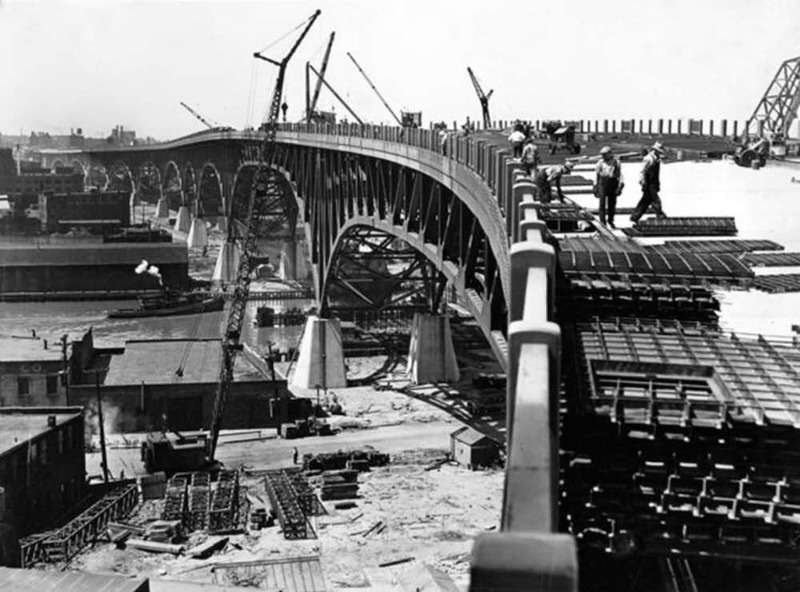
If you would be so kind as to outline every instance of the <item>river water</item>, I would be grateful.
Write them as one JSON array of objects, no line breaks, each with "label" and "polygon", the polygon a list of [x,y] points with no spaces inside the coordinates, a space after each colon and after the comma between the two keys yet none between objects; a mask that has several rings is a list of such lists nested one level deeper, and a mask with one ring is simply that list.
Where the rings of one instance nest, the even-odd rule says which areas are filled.
[{"label": "river water", "polygon": [[[770,166],[760,170],[744,169],[724,160],[704,163],[690,162],[669,163],[662,167],[662,197],[665,211],[672,216],[735,216],[741,239],[770,239],[784,245],[787,251],[800,251],[800,184],[792,181],[796,176],[800,181],[800,170]],[[133,302],[115,301],[90,301],[86,302],[23,303],[0,303],[0,334],[27,335],[33,330],[43,337],[56,341],[65,333],[77,340],[88,328],[93,328],[96,344],[105,347],[123,346],[126,340],[145,339],[212,338],[221,336],[226,312],[163,318],[127,319],[107,319],[108,310],[133,306]],[[738,291],[720,291],[722,326],[730,332],[785,336],[792,336],[791,325],[800,322],[800,293],[772,294]],[[249,303],[244,326],[244,341],[265,351],[270,341],[283,351],[296,346],[302,327],[260,328],[254,327],[255,309],[265,304],[279,310],[288,307],[309,307],[312,301],[290,301],[269,303]],[[620,200],[619,207],[634,206],[639,197],[637,179],[639,163],[623,164],[627,188]],[[581,196],[575,200],[593,208],[597,201],[591,196]],[[618,216],[618,227],[629,224],[626,216]],[[800,274],[800,269],[785,269]],[[767,268],[763,273],[775,273]]]}]

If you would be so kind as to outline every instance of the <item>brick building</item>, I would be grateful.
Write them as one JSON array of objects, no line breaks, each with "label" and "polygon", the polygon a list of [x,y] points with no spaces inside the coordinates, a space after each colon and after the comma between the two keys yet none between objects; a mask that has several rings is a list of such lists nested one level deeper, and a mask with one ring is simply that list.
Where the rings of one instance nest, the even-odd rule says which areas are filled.
[{"label": "brick building", "polygon": [[71,221],[78,225],[92,221],[118,221],[120,226],[125,227],[130,226],[130,196],[127,192],[115,191],[91,191],[75,193],[47,193],[39,194],[38,200],[39,218],[42,230],[46,232],[55,232],[62,226]]},{"label": "brick building", "polygon": [[[84,337],[83,342],[73,342],[73,380],[70,386],[70,402],[96,408],[96,393],[93,373],[79,368],[108,366],[102,374],[101,395],[106,426],[113,431],[127,433],[162,429],[165,422],[170,429],[195,430],[209,427],[218,383],[222,349],[220,339],[175,339],[126,342],[124,351],[116,355],[94,352],[91,338]],[[235,379],[230,388],[222,424],[225,429],[277,427],[280,422],[279,407],[271,401],[289,396],[285,380],[273,382],[263,380],[243,357],[238,357]]]},{"label": "brick building", "polygon": [[0,407],[17,406],[22,407],[51,406],[65,404],[64,360],[61,344],[34,338],[24,338],[2,337],[0,341]]},{"label": "brick building", "polygon": [[14,185],[14,179],[16,175],[16,166],[11,148],[0,148],[0,194],[8,194],[12,192]]},{"label": "brick building", "polygon": [[81,193],[84,189],[84,176],[82,172],[54,173],[46,171],[33,172],[28,173],[24,172],[20,175],[15,175],[11,192],[23,195],[38,195],[45,192],[56,193]]},{"label": "brick building", "polygon": [[165,285],[173,289],[187,289],[189,285],[187,246],[182,243],[110,243],[77,241],[45,244],[15,243],[0,245],[0,293],[85,292],[137,292],[160,289],[157,281],[147,274],[137,275],[133,270],[144,259],[159,268]]},{"label": "brick building", "polygon": [[0,565],[19,565],[19,539],[54,526],[57,520],[70,511],[85,494],[84,425],[83,411],[80,407],[0,408],[0,485],[4,492],[4,501],[0,510]]}]

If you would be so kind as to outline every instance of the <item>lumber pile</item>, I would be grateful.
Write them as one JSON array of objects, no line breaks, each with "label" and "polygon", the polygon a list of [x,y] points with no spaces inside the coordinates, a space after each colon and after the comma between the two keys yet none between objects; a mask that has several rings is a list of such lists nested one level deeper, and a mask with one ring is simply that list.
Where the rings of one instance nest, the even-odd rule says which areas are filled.
[{"label": "lumber pile", "polygon": [[324,471],[321,476],[320,498],[324,501],[331,500],[338,500],[354,498],[358,496],[358,470],[348,468],[343,470],[333,471]]},{"label": "lumber pile", "polygon": [[361,471],[369,470],[370,467],[384,466],[388,464],[390,459],[388,454],[381,453],[376,451],[366,450],[344,451],[341,450],[333,453],[306,454],[303,458],[303,469],[307,471],[312,471],[316,470],[325,471],[332,471],[350,468]]}]

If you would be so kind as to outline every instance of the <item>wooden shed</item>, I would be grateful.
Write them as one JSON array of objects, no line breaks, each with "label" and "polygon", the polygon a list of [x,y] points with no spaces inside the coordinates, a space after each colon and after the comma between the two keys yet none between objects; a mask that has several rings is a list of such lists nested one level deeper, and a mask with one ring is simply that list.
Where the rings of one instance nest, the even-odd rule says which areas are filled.
[{"label": "wooden shed", "polygon": [[495,462],[498,457],[499,447],[497,443],[489,437],[469,427],[465,426],[451,433],[451,456],[459,464],[472,470],[480,466],[488,466]]}]

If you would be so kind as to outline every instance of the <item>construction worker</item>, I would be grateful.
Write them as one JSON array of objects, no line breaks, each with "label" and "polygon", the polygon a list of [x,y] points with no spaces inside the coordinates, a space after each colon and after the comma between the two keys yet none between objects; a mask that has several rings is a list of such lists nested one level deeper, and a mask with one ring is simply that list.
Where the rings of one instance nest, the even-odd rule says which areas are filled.
[{"label": "construction worker", "polygon": [[660,190],[660,170],[661,160],[664,153],[664,148],[661,142],[655,142],[652,148],[644,158],[639,180],[642,191],[642,196],[630,218],[635,228],[642,216],[651,206],[654,210],[658,219],[662,219],[667,217],[663,211],[660,198],[658,194]]},{"label": "construction worker", "polygon": [[513,158],[520,158],[522,153],[523,145],[525,138],[524,132],[520,129],[516,129],[509,135],[508,140],[512,147],[513,155],[512,153]]},{"label": "construction worker", "polygon": [[557,199],[563,203],[566,200],[561,187],[561,179],[564,174],[571,174],[573,165],[568,162],[562,165],[555,165],[538,170],[535,176],[534,181],[537,187],[539,194],[539,200],[543,202],[549,202],[553,200],[552,192],[553,186],[555,186]]},{"label": "construction worker", "polygon": [[620,162],[614,155],[609,146],[604,146],[600,151],[600,157],[595,168],[596,178],[594,186],[594,194],[599,200],[599,212],[600,222],[616,229],[614,222],[617,198],[621,193],[624,186]]},{"label": "construction worker", "polygon": [[537,171],[540,161],[537,147],[532,138],[528,137],[525,141],[521,156],[521,161],[525,169],[526,173],[529,177],[533,178]]},{"label": "construction worker", "polygon": [[449,136],[447,129],[444,126],[440,128],[439,135],[439,139],[441,154],[445,156],[447,155],[447,144]]}]

